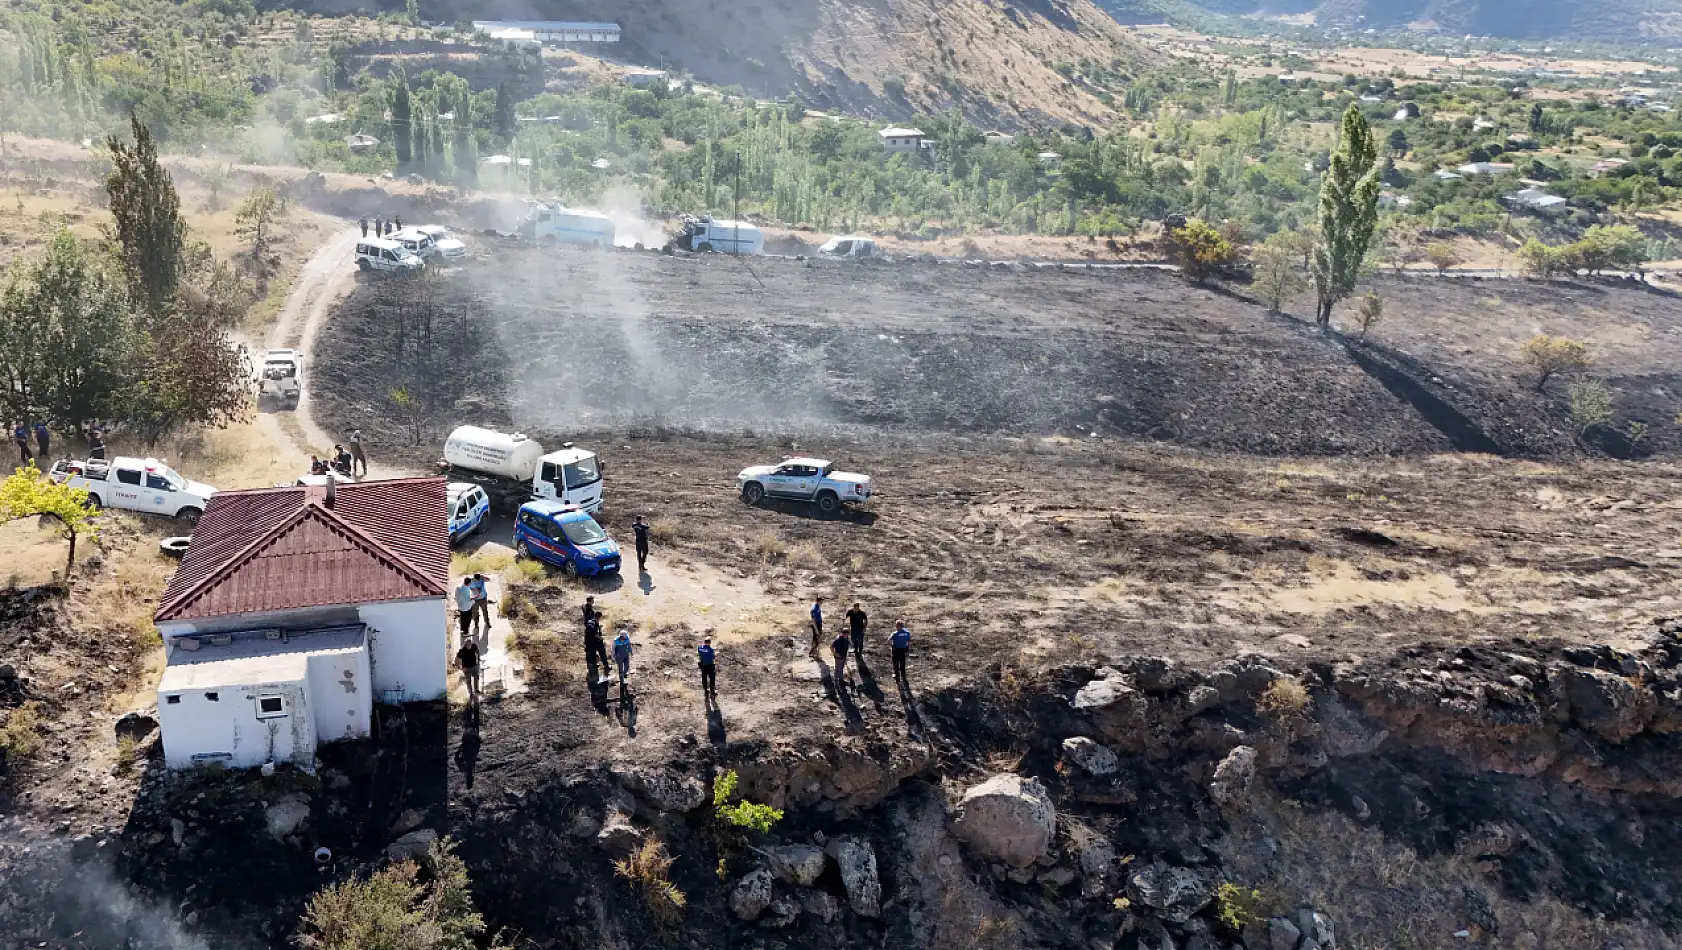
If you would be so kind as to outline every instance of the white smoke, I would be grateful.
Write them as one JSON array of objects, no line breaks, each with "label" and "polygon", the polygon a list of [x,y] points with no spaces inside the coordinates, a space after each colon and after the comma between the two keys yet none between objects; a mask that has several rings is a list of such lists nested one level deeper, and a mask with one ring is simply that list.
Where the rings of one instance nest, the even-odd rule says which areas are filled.
[{"label": "white smoke", "polygon": [[642,197],[637,189],[628,185],[620,184],[608,188],[602,196],[599,210],[614,222],[616,235],[615,246],[629,248],[639,243],[646,248],[658,248],[668,240],[665,230],[659,222],[651,222],[644,217]]}]

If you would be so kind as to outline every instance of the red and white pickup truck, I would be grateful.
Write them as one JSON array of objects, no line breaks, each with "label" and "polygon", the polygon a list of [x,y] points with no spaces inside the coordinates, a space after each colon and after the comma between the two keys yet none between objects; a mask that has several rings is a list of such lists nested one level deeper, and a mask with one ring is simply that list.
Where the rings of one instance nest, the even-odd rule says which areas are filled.
[{"label": "red and white pickup truck", "polygon": [[85,489],[91,505],[174,517],[191,524],[195,524],[216,489],[205,483],[187,480],[161,461],[153,458],[143,459],[119,456],[111,460],[59,460],[48,475],[54,481]]}]

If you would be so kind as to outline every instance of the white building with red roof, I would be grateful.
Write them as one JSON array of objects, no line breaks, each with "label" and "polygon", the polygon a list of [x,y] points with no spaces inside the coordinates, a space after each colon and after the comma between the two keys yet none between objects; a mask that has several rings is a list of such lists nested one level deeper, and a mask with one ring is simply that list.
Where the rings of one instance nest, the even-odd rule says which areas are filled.
[{"label": "white building with red roof", "polygon": [[446,694],[448,641],[447,612],[450,556],[444,479],[410,478],[216,493],[195,528],[191,545],[162,597],[154,619],[166,647],[167,665],[157,695],[165,762],[171,769],[218,763],[242,769],[282,761],[312,771],[318,743],[368,735],[373,704],[437,700]]}]

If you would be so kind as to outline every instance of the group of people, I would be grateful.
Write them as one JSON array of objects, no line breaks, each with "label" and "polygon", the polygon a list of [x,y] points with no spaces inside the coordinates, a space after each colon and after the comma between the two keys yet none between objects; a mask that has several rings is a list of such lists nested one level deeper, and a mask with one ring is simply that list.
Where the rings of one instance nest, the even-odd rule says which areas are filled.
[{"label": "group of people", "polygon": [[[609,652],[603,636],[603,615],[595,605],[595,596],[587,596],[582,611],[584,630],[584,642],[587,664],[593,667],[599,662],[602,673],[600,682],[605,684],[610,680],[607,673]],[[634,648],[627,629],[622,629],[610,644],[614,668],[617,672],[620,689],[622,693],[626,690]]]},{"label": "group of people", "polygon": [[367,476],[367,463],[360,430],[356,429],[350,435],[348,444],[335,444],[328,460],[324,460],[318,455],[311,455],[311,475],[323,475],[333,472],[350,477],[356,477],[358,465],[362,476]]},{"label": "group of people", "polygon": [[[855,663],[862,662],[869,619],[860,602],[855,602],[845,615],[848,627],[831,641],[830,647],[834,660],[835,678],[839,688],[845,681],[846,662],[850,652],[855,658]],[[906,664],[909,652],[911,634],[902,618],[896,621],[895,628],[889,638],[895,682],[907,682]],[[823,597],[816,597],[810,611],[811,644],[809,654],[814,659],[819,657],[820,644],[824,636]]]},{"label": "group of people", "polygon": [[[49,464],[52,438],[50,430],[43,421],[20,423],[14,430],[14,442],[20,453],[20,464],[26,466],[33,464],[43,469]],[[88,458],[104,460],[106,451],[103,426],[91,423],[83,433],[89,446]]]},{"label": "group of people", "polygon": [[487,635],[491,626],[487,582],[484,574],[476,573],[470,576],[464,576],[454,595],[460,629],[461,646],[455,654],[468,689],[470,702],[476,705],[479,701],[481,680],[480,673],[481,650],[477,638]]},{"label": "group of people", "polygon": [[[379,237],[391,234],[395,231],[402,229],[401,217],[394,216],[390,218],[374,218],[372,222],[373,233],[375,237]],[[370,219],[365,216],[358,219],[362,237],[368,237],[370,230]]]}]

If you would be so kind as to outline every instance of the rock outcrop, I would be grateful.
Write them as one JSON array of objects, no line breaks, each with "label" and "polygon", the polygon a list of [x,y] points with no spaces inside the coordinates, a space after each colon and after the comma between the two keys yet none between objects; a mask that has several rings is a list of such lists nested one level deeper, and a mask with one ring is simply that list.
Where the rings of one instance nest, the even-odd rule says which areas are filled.
[{"label": "rock outcrop", "polygon": [[953,828],[954,835],[981,855],[1002,861],[1016,868],[1026,868],[1045,855],[1056,829],[1056,809],[1043,785],[1036,779],[1003,772],[971,788],[963,796]]}]

